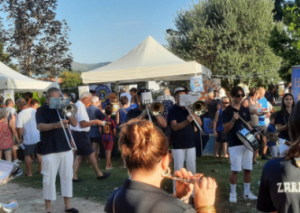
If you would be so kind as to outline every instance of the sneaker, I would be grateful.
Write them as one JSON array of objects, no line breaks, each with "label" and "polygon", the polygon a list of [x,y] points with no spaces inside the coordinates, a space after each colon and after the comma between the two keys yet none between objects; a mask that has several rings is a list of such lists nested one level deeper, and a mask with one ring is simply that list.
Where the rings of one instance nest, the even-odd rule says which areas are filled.
[{"label": "sneaker", "polygon": [[261,163],[259,161],[255,161],[254,163],[253,161],[253,165],[259,165]]},{"label": "sneaker", "polygon": [[232,203],[237,203],[237,194],[230,193],[229,202]]},{"label": "sneaker", "polygon": [[267,155],[262,155],[261,160],[269,160],[271,159],[266,156]]},{"label": "sneaker", "polygon": [[251,191],[247,194],[243,194],[245,195],[243,196],[245,200],[257,200],[257,196],[253,195]]},{"label": "sneaker", "polygon": [[23,162],[18,159],[16,159],[12,162],[15,163],[17,163],[15,164],[19,163]]}]

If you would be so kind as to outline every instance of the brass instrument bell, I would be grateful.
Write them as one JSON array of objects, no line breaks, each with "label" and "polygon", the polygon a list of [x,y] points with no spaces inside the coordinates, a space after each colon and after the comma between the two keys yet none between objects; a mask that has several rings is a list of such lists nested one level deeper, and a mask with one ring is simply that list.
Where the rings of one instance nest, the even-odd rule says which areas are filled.
[{"label": "brass instrument bell", "polygon": [[203,101],[197,101],[192,105],[192,109],[195,114],[199,116],[203,114],[207,111],[207,106],[205,102]]},{"label": "brass instrument bell", "polygon": [[68,117],[74,116],[77,112],[78,110],[76,106],[77,105],[71,104],[66,104],[62,109],[61,111],[63,116]]},{"label": "brass instrument bell", "polygon": [[152,114],[156,116],[157,115],[162,115],[165,109],[164,105],[162,103],[156,102],[152,104],[150,110]]}]

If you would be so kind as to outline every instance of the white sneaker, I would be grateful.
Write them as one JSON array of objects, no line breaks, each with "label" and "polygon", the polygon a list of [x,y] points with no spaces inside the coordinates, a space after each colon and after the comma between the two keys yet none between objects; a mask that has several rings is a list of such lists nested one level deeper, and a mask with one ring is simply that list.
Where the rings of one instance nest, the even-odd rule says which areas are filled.
[{"label": "white sneaker", "polygon": [[20,159],[16,159],[12,162],[15,163],[21,163],[23,161],[18,160]]},{"label": "white sneaker", "polygon": [[243,194],[245,195],[243,196],[245,200],[257,200],[257,196],[253,195],[251,191],[247,194]]},{"label": "white sneaker", "polygon": [[229,198],[229,202],[232,203],[237,203],[237,194],[235,193],[236,194],[230,193]]}]

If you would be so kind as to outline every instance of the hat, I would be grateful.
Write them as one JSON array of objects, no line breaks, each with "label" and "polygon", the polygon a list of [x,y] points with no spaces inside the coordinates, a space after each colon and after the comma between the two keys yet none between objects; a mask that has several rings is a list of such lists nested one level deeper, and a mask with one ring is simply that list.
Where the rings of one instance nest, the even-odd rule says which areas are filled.
[{"label": "hat", "polygon": [[140,89],[139,91],[138,89],[137,95],[140,96],[141,96],[141,94],[146,92],[150,92],[150,90],[148,89]]},{"label": "hat", "polygon": [[214,88],[213,87],[209,87],[211,88],[208,88],[207,92],[208,94],[212,92],[214,92]]},{"label": "hat", "polygon": [[117,95],[116,94],[112,92],[108,97],[110,100],[111,101],[117,101]]},{"label": "hat", "polygon": [[175,96],[177,92],[186,92],[187,93],[188,92],[186,88],[182,87],[177,87],[174,91]]}]

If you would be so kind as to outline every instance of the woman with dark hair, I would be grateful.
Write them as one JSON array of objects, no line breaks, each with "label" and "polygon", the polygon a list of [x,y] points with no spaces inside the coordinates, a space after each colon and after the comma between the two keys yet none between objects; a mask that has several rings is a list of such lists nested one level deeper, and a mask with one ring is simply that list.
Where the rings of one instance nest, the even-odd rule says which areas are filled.
[{"label": "woman with dark hair", "polygon": [[[114,191],[109,198],[105,207],[105,212],[110,213],[158,213],[162,212],[167,213],[197,213],[216,212],[213,205],[215,200],[216,184],[215,180],[209,177],[204,177],[200,174],[193,175],[184,169],[175,172],[175,175],[180,178],[195,179],[194,184],[188,183],[182,183],[176,180],[176,192],[172,196],[160,188],[163,179],[170,174],[169,164],[170,162],[170,157],[168,153],[168,142],[163,132],[151,122],[143,120],[133,119],[124,125],[120,133],[119,146],[128,168],[129,178],[125,181],[123,186]],[[191,205],[187,204],[194,188],[194,198],[195,210]]]},{"label": "woman with dark hair", "polygon": [[275,124],[279,133],[279,140],[280,144],[279,148],[280,154],[281,157],[285,155],[285,152],[288,148],[289,147],[282,143],[285,141],[290,141],[289,132],[289,127],[288,123],[292,109],[294,106],[294,98],[292,94],[288,93],[287,93],[283,95],[281,106],[281,110],[276,113],[275,122]]},{"label": "woman with dark hair", "polygon": [[135,109],[138,108],[139,102],[138,96],[137,95],[133,95],[135,96],[132,96],[131,101],[131,107]]},{"label": "woman with dark hair", "polygon": [[[300,213],[300,207],[299,205],[300,201],[300,166],[299,162],[300,158],[300,133],[299,129],[300,123],[300,101],[298,101],[296,105],[292,110],[289,121],[288,121],[290,140],[291,138],[291,147],[287,151],[285,157],[270,160],[265,164],[260,182],[260,186],[257,205],[257,210],[264,212],[270,212],[274,213],[278,212],[283,213],[283,212],[290,213]],[[291,96],[289,93],[285,98]]]},{"label": "woman with dark hair", "polygon": [[128,101],[128,97],[126,96],[122,96],[120,99],[120,109],[117,111],[116,116],[116,124],[119,126],[126,122],[127,118],[127,114],[129,111],[130,110],[134,108],[131,106],[129,106]]}]

